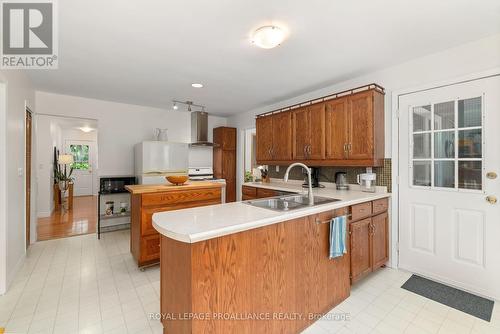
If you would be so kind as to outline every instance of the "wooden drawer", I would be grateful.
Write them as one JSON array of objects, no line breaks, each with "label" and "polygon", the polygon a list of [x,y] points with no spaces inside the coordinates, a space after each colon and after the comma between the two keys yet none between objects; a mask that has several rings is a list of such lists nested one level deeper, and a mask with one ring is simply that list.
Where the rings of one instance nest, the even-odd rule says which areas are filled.
[{"label": "wooden drawer", "polygon": [[153,261],[154,260],[159,260],[160,256],[160,234],[156,232],[156,234],[148,236],[142,238],[141,243],[141,262]]},{"label": "wooden drawer", "polygon": [[372,212],[372,204],[371,202],[367,202],[365,203],[357,204],[352,206],[351,209],[351,221],[355,221],[371,216]]},{"label": "wooden drawer", "polygon": [[388,200],[387,198],[383,198],[383,199],[376,200],[372,202],[373,210],[373,214],[376,214],[384,212],[388,210]]},{"label": "wooden drawer", "polygon": [[257,196],[258,198],[262,198],[278,196],[279,193],[276,191],[271,189],[257,188]]},{"label": "wooden drawer", "polygon": [[333,218],[345,215],[348,215],[349,208],[347,207],[343,207],[345,208],[341,208],[329,211],[319,213],[317,216],[317,219],[324,223],[331,220]]},{"label": "wooden drawer", "polygon": [[214,200],[220,200],[221,196],[221,188],[216,189],[210,188],[212,189],[198,189],[178,191],[167,192],[163,193],[145,194],[142,195],[142,206],[146,206],[169,205],[192,202],[196,202]]},{"label": "wooden drawer", "polygon": [[248,186],[242,186],[242,193],[244,200],[247,199],[252,199],[257,197],[257,188]]}]

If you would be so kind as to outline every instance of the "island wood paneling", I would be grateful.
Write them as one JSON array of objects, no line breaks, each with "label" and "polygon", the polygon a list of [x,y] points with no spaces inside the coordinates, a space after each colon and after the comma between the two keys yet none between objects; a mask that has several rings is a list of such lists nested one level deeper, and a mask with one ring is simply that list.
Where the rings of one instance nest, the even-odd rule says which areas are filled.
[{"label": "island wood paneling", "polygon": [[[349,254],[333,261],[328,258],[329,224],[317,224],[317,220],[330,220],[335,212],[326,213],[310,216],[230,235],[190,244],[180,247],[178,242],[162,236],[161,301],[162,313],[181,312],[200,314],[271,314],[271,320],[241,320],[221,319],[199,320],[164,320],[164,333],[297,333],[315,321],[310,319],[309,314],[323,314],[346,298],[350,292],[349,275]],[[191,299],[175,299],[171,296],[172,290],[188,289]],[[301,315],[301,318],[284,320],[274,318],[278,314]],[[191,282],[189,287],[185,282],[190,276]],[[190,322],[190,325],[178,324],[178,322]],[[190,253],[183,248],[188,246]],[[179,270],[179,275],[175,274]]]}]

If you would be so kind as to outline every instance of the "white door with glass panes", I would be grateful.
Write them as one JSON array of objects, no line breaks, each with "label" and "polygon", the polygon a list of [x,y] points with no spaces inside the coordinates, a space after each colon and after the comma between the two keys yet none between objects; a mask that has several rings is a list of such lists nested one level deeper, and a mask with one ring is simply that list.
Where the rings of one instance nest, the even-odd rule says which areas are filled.
[{"label": "white door with glass panes", "polygon": [[498,76],[399,96],[399,173],[400,177],[399,256],[399,267],[448,284],[485,296],[500,299],[500,205],[495,200],[500,194],[500,181],[497,175],[500,171],[500,78]]},{"label": "white door with glass panes", "polygon": [[94,146],[94,141],[76,140],[68,140],[65,142],[67,154],[73,154],[74,162],[71,166],[73,169],[72,177],[74,178],[74,196],[87,196],[93,194],[93,186],[92,161]]}]

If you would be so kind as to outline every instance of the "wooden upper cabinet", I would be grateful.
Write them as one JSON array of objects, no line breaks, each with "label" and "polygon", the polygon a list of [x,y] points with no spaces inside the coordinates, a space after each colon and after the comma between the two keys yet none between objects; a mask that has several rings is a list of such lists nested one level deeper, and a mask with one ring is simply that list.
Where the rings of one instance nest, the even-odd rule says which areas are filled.
[{"label": "wooden upper cabinet", "polygon": [[313,160],[324,159],[325,155],[325,103],[318,103],[310,106],[298,108],[292,112],[292,137],[293,143],[292,147],[293,151],[292,158],[298,160]]},{"label": "wooden upper cabinet", "polygon": [[347,159],[347,145],[349,138],[349,123],[348,102],[348,98],[337,98],[339,99],[331,100],[326,102],[325,120],[326,140],[325,146],[326,146],[325,158],[329,160],[340,160]]},{"label": "wooden upper cabinet", "polygon": [[325,103],[318,103],[312,105],[308,107],[309,119],[309,140],[308,159],[314,160],[325,159]]},{"label": "wooden upper cabinet", "polygon": [[349,117],[348,156],[349,159],[372,159],[373,157],[374,140],[373,103],[373,92],[369,91],[363,93],[355,94],[349,97],[349,109],[350,113]]},{"label": "wooden upper cabinet", "polygon": [[383,163],[384,153],[384,93],[377,89],[370,89],[364,91],[309,105],[257,118],[257,162],[282,162],[287,164],[297,161],[303,161],[318,166],[379,166]]},{"label": "wooden upper cabinet", "polygon": [[272,160],[276,161],[291,160],[292,156],[292,117],[291,112],[283,112],[278,114],[277,114],[272,117],[272,141],[271,154]]},{"label": "wooden upper cabinet", "polygon": [[[214,131],[214,143],[224,150],[236,150],[236,128],[225,127],[221,127],[219,128],[215,128]],[[216,130],[219,129],[221,130]]]},{"label": "wooden upper cabinet", "polygon": [[271,152],[273,145],[273,116],[267,116],[263,117],[258,117],[256,120],[256,161],[268,161],[272,160]]}]

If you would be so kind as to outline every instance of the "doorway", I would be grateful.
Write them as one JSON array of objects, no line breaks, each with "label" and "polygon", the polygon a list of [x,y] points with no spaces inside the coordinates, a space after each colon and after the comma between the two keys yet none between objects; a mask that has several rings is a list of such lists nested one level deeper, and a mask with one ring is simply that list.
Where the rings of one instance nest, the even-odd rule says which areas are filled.
[{"label": "doorway", "polygon": [[498,240],[500,229],[498,222],[500,211],[496,198],[500,193],[500,184],[497,175],[500,171],[500,152],[497,144],[500,140],[500,134],[496,126],[500,123],[500,76],[485,78],[407,94],[399,97],[399,174],[400,178],[399,193],[399,267],[436,280],[491,298],[500,299],[500,244]]},{"label": "doorway", "polygon": [[32,179],[31,175],[32,171],[31,169],[32,163],[32,119],[33,121],[31,109],[26,108],[25,113],[25,232],[25,237],[26,249],[30,246],[30,242],[31,208],[31,183]]},{"label": "doorway", "polygon": [[[37,241],[95,233],[97,222],[98,163],[98,120],[37,114],[36,118],[37,140],[37,181],[38,185],[37,202]],[[61,186],[66,183],[60,182],[64,177],[64,170],[71,184],[61,190]]]},{"label": "doorway", "polygon": [[95,141],[85,140],[65,140],[65,153],[73,155],[74,161],[71,167],[73,170],[73,183],[74,191],[73,189],[74,196],[92,196],[94,191],[93,183],[94,185],[93,171],[92,169],[95,152]]}]

